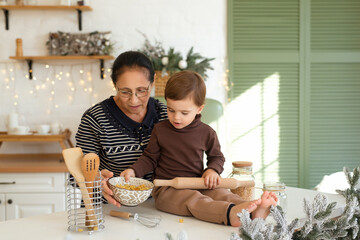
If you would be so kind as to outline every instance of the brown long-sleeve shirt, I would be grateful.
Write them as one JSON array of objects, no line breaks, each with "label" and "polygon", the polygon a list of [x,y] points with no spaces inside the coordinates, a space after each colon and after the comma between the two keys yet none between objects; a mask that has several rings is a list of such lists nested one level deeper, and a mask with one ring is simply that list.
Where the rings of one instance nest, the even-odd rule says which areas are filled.
[{"label": "brown long-sleeve shirt", "polygon": [[220,149],[220,145],[215,131],[209,126],[201,122],[201,115],[197,115],[192,123],[182,129],[175,129],[167,119],[155,125],[148,145],[143,154],[131,167],[135,172],[137,177],[141,177],[150,171],[154,171],[154,178],[161,179],[171,179],[177,177],[201,177],[203,173],[204,169],[203,157],[205,152],[207,156],[207,168],[211,168],[219,174],[223,171],[223,167],[225,159]]}]

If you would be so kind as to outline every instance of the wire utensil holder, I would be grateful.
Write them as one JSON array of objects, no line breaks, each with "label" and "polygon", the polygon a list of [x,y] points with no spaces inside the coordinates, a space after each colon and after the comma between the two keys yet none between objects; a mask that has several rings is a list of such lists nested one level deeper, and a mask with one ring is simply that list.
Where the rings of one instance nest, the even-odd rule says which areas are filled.
[{"label": "wire utensil holder", "polygon": [[[82,195],[76,180],[71,175],[67,178],[66,185],[66,196],[68,219],[68,231],[83,232],[88,232],[89,235],[97,231],[104,229],[104,218],[102,206],[102,195],[101,174],[98,174],[94,181],[90,182],[84,182],[89,193],[90,199],[92,203],[93,214],[97,218],[97,223],[92,223],[92,220],[89,220],[86,211],[85,204],[82,200]],[[88,187],[87,185],[92,183],[94,187]]]}]

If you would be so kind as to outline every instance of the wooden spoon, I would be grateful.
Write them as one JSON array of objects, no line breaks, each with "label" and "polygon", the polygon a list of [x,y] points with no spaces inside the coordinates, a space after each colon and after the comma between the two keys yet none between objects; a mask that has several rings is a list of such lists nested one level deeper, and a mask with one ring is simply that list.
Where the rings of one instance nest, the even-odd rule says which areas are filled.
[{"label": "wooden spoon", "polygon": [[[95,178],[98,172],[99,168],[100,161],[98,155],[94,153],[88,153],[82,158],[81,167],[82,172],[85,178],[85,183],[91,199],[92,199],[93,195],[93,187]],[[86,213],[86,226],[90,225],[89,217]]]},{"label": "wooden spoon", "polygon": [[87,215],[91,221],[93,226],[98,225],[98,223],[94,210],[92,201],[86,188],[84,175],[83,174],[81,170],[81,161],[83,157],[83,153],[81,149],[81,148],[76,147],[78,148],[69,148],[62,151],[63,156],[65,161],[65,163],[69,171],[73,176],[77,182],[77,183],[80,188],[80,189],[85,206]]}]

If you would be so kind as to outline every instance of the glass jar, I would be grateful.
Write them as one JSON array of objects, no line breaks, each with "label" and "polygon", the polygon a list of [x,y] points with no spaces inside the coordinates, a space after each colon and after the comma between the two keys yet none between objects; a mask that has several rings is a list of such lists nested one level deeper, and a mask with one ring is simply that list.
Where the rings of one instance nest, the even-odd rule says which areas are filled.
[{"label": "glass jar", "polygon": [[278,205],[281,206],[282,209],[285,213],[287,209],[287,196],[285,191],[286,187],[284,183],[280,182],[265,182],[263,185],[263,190],[266,191],[270,191],[276,193],[276,194],[278,198]]},{"label": "glass jar", "polygon": [[[252,167],[253,163],[252,162],[242,161],[234,161],[236,162],[232,162],[233,167],[233,171],[232,172],[228,177],[233,178],[237,180],[244,181],[254,181],[255,179],[252,173]],[[254,186],[250,187],[239,187],[235,189],[231,189],[231,192],[238,195],[244,199],[244,201],[249,201],[254,200],[255,196],[255,190]]]}]

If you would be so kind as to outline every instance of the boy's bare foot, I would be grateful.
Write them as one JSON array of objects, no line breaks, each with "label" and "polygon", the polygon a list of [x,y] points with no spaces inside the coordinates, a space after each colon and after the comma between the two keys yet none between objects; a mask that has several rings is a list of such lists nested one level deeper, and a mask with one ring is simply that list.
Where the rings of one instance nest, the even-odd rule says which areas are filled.
[{"label": "boy's bare foot", "polygon": [[245,209],[250,213],[254,211],[261,203],[261,199],[251,201],[242,203],[234,206],[230,211],[230,215],[229,217],[231,226],[235,227],[239,227],[241,224],[240,219],[237,214],[243,210],[244,209]]},{"label": "boy's bare foot", "polygon": [[258,206],[252,213],[252,218],[262,218],[264,219],[269,215],[270,211],[270,207],[271,205],[276,206],[278,199],[275,193],[273,192],[264,191],[264,192],[260,199],[261,199],[261,203]]}]

